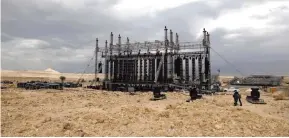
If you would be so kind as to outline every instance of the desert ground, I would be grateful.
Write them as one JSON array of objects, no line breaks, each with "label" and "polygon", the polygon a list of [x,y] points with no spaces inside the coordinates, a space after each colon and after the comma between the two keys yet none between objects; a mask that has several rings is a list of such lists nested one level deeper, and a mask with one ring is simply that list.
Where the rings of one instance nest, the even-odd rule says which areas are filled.
[{"label": "desert ground", "polygon": [[[188,93],[182,92],[172,92],[166,93],[167,99],[159,101],[152,101],[148,100],[152,97],[152,92],[137,92],[135,96],[120,92],[112,92],[82,88],[66,88],[63,90],[28,90],[10,87],[1,90],[1,135],[4,136],[289,136],[289,102],[288,98],[289,88],[282,91],[287,91],[287,95],[281,94],[277,92],[274,94],[266,92],[261,92],[261,98],[265,100],[268,104],[264,105],[249,104],[244,98],[249,94],[248,88],[241,88],[243,106],[233,106],[233,99],[231,93],[225,93],[213,95],[206,95],[202,98],[190,103],[184,102],[189,98]],[[61,75],[66,76],[67,79],[75,80],[79,79],[80,74],[70,74],[60,73],[52,69],[48,69],[45,71],[25,71],[21,72],[5,71],[1,71],[1,76],[2,80],[22,81],[43,79],[44,80],[58,80]],[[84,78],[88,80],[93,79],[94,75],[90,74],[86,74]],[[233,78],[228,76],[223,76],[225,85],[227,79]]]},{"label": "desert ground", "polygon": [[243,106],[233,106],[233,99],[231,94],[224,95],[209,95],[190,103],[184,101],[189,98],[188,93],[167,93],[167,99],[159,101],[149,101],[153,93],[143,93],[139,92],[134,95],[118,92],[111,92],[81,88],[58,90],[28,90],[12,88],[8,88],[1,91],[1,132],[2,136],[289,136],[289,100],[274,100],[272,94],[263,92],[261,97],[268,103],[265,105],[256,105],[246,102],[244,98],[249,92],[244,89],[241,90]]}]

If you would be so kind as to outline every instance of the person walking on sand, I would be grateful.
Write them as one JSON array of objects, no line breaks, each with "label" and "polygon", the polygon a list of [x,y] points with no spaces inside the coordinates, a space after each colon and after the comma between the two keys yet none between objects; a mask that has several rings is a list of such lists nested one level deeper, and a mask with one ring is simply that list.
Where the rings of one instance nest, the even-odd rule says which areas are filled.
[{"label": "person walking on sand", "polygon": [[238,104],[238,100],[240,104],[240,106],[242,106],[241,97],[241,96],[236,89],[235,91],[234,89],[233,99],[234,97],[234,106],[237,106]]}]

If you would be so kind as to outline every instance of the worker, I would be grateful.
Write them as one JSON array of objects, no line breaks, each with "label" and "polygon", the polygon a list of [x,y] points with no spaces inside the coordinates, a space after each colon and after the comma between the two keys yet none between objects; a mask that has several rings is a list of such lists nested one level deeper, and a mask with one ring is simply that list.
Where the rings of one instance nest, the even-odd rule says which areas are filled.
[{"label": "worker", "polygon": [[235,91],[234,89],[233,99],[234,97],[234,106],[237,106],[238,104],[238,100],[240,102],[240,106],[242,106],[241,97],[241,96],[236,89]]}]

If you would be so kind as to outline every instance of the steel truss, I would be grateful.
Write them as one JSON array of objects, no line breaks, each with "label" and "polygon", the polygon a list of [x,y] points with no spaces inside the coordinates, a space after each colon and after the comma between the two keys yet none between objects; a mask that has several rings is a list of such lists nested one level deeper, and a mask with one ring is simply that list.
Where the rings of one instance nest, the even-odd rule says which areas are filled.
[{"label": "steel truss", "polygon": [[164,41],[147,42],[139,43],[140,42],[130,43],[128,37],[125,44],[121,44],[121,35],[118,36],[118,43],[114,45],[113,38],[113,34],[111,31],[109,46],[107,41],[105,41],[105,47],[96,47],[97,51],[102,53],[101,57],[105,59],[104,66],[105,76],[103,85],[105,89],[112,90],[115,88],[122,86],[131,87],[144,87],[151,88],[153,84],[157,83],[157,84],[165,86],[173,87],[178,85],[189,86],[195,85],[201,89],[210,90],[211,83],[210,40],[209,34],[204,28],[203,33],[203,38],[202,42],[179,42],[179,37],[177,33],[175,35],[175,41],[173,41],[173,33],[170,29],[170,37],[168,41],[168,36],[167,34],[168,30],[165,26],[165,34]]}]

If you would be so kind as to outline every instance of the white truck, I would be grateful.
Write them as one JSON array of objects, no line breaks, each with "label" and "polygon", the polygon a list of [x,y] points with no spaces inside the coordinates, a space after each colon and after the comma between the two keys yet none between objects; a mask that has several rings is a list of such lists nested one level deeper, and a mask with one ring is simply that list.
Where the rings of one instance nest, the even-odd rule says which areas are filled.
[{"label": "white truck", "polygon": [[239,89],[234,87],[229,87],[231,88],[224,88],[224,92],[234,92],[236,89],[239,93],[241,91]]}]

